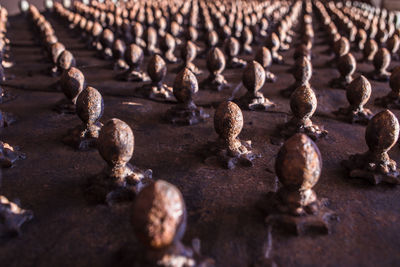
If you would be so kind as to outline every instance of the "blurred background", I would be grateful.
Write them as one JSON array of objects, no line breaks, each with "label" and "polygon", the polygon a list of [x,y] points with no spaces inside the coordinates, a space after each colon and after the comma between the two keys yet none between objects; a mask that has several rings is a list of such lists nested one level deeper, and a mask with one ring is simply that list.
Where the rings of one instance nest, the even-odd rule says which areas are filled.
[{"label": "blurred background", "polygon": [[[374,5],[379,7],[383,7],[388,9],[391,10],[400,10],[400,0],[357,0],[361,2],[366,2]],[[19,12],[19,10],[18,6],[19,0],[0,0],[1,5],[6,7],[9,12],[9,14],[15,14]],[[44,4],[44,0],[28,0],[29,2],[34,4],[36,6],[41,9],[44,7],[43,2]],[[58,0],[57,2],[62,2],[62,0]],[[70,1],[73,2],[73,0]]]}]

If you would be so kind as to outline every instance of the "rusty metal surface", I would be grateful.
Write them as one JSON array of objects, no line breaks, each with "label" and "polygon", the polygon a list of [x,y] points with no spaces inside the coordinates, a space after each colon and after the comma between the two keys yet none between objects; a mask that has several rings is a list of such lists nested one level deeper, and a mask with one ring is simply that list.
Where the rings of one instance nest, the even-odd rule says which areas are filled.
[{"label": "rusty metal surface", "polygon": [[[174,104],[131,97],[134,88],[142,84],[115,80],[112,63],[95,58],[95,52],[88,50],[61,25],[57,19],[47,16],[55,29],[60,40],[73,54],[89,85],[99,90],[104,99],[104,114],[100,121],[104,123],[111,118],[116,117],[128,123],[135,135],[135,149],[131,163],[142,169],[153,169],[153,179],[163,179],[177,186],[185,199],[188,217],[186,233],[182,242],[189,244],[194,237],[200,237],[203,255],[214,258],[218,266],[249,266],[264,255],[268,241],[268,234],[263,215],[256,206],[268,192],[276,190],[274,163],[279,147],[270,143],[269,139],[278,125],[290,120],[289,99],[283,98],[278,92],[294,83],[293,76],[285,71],[293,65],[293,49],[282,53],[287,65],[274,65],[269,69],[278,76],[277,83],[265,83],[261,91],[278,106],[266,112],[260,112],[243,110],[244,124],[239,139],[252,141],[252,146],[262,153],[262,157],[255,160],[253,167],[237,167],[233,170],[225,170],[218,165],[203,162],[199,152],[206,143],[217,139],[212,120],[217,102],[231,98],[234,87],[241,81],[243,69],[225,70],[223,74],[231,87],[220,92],[200,90],[193,100],[211,116],[203,123],[191,126],[177,126],[163,122],[162,117]],[[61,142],[69,129],[82,123],[76,115],[61,115],[51,110],[64,95],[50,87],[58,80],[44,74],[50,67],[39,47],[35,45],[26,19],[20,16],[10,18],[9,36],[12,44],[12,53],[17,65],[6,72],[16,76],[7,88],[18,97],[14,100],[1,105],[1,109],[18,115],[18,121],[1,131],[1,139],[20,148],[27,156],[26,160],[19,161],[15,167],[4,171],[0,193],[10,199],[19,198],[24,208],[34,211],[35,219],[24,226],[22,237],[0,242],[0,266],[128,266],[134,258],[138,244],[131,225],[132,205],[126,204],[112,207],[87,203],[83,188],[87,178],[101,172],[106,164],[97,151],[79,152]],[[271,256],[280,266],[395,266],[400,264],[400,204],[400,188],[386,185],[372,186],[364,181],[348,179],[339,163],[351,154],[368,151],[364,138],[365,126],[337,121],[331,112],[348,105],[344,90],[329,89],[329,81],[340,74],[334,69],[323,66],[332,58],[320,53],[328,48],[319,44],[321,32],[317,30],[315,21],[316,38],[312,60],[314,73],[310,83],[317,95],[318,107],[312,119],[315,124],[324,126],[329,133],[326,138],[317,141],[323,161],[321,178],[314,189],[319,197],[331,200],[330,207],[340,218],[330,235],[311,237],[290,237],[273,232]],[[371,99],[366,105],[374,114],[383,109],[373,105],[374,99],[386,95],[390,90],[387,83],[371,81],[372,89]],[[360,63],[361,53],[354,53],[357,61],[356,75],[373,71],[373,64]],[[176,75],[173,71],[179,64],[168,64],[168,73],[164,82],[171,86]],[[396,162],[400,160],[399,146],[395,145],[389,154]],[[197,59],[193,62],[202,70],[206,69],[205,59]],[[200,82],[208,77],[208,71],[197,77]],[[243,87],[235,96],[242,96],[247,91]],[[393,110],[396,116],[400,115],[399,110]],[[239,56],[248,60],[253,56]],[[144,70],[149,58],[145,57]],[[390,68],[399,63],[392,62]]]}]

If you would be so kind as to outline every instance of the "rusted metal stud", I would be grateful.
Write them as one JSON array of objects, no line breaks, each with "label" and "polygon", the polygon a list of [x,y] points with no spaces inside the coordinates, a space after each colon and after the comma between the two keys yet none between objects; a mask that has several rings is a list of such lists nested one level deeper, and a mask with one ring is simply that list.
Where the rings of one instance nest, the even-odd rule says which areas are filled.
[{"label": "rusted metal stud", "polygon": [[183,62],[181,66],[179,66],[177,70],[180,71],[186,68],[190,69],[190,71],[197,75],[201,74],[202,72],[201,70],[197,68],[193,62],[197,56],[197,46],[191,41],[187,41],[184,46],[183,46],[181,51],[181,55]]},{"label": "rusted metal stud", "polygon": [[4,196],[0,195],[0,237],[10,237],[18,235],[21,235],[21,228],[23,224],[33,219],[33,212],[29,210],[22,209],[19,205],[15,203],[10,201]]},{"label": "rusted metal stud", "polygon": [[173,89],[164,83],[162,83],[167,73],[167,67],[165,61],[160,55],[156,54],[151,57],[147,67],[147,72],[151,80],[151,84],[146,84],[136,89],[136,92],[143,97],[162,100],[168,99],[172,99]]},{"label": "rusted metal stud", "polygon": [[56,104],[55,110],[60,113],[75,114],[75,107],[76,101],[79,95],[85,87],[85,78],[82,72],[78,68],[72,67],[68,70],[64,71],[60,79],[59,83],[62,90],[66,98],[63,99]]},{"label": "rusted metal stud", "polygon": [[269,69],[272,64],[272,57],[271,53],[267,47],[261,47],[257,52],[255,56],[254,60],[261,64],[264,67],[266,79],[266,82],[274,83],[277,79],[275,74],[269,71]]},{"label": "rusted metal stud", "polygon": [[327,131],[314,124],[311,120],[312,115],[315,113],[317,106],[317,100],[316,96],[314,92],[309,85],[302,85],[293,92],[290,99],[290,105],[293,116],[290,121],[278,127],[280,131],[280,135],[286,138],[291,136],[297,133],[303,133],[307,135],[314,140],[325,137],[328,133]]},{"label": "rusted metal stud", "polygon": [[396,162],[389,157],[388,152],[395,144],[397,142],[399,135],[399,124],[395,115],[390,110],[384,110],[373,117],[370,121],[366,129],[365,138],[369,150],[366,153],[350,155],[349,159],[342,162],[343,166],[349,171],[349,178],[359,178],[364,179],[375,185],[381,183],[400,184],[400,174],[397,168]]},{"label": "rusted metal stud", "polygon": [[113,56],[112,51],[112,47],[115,39],[114,34],[110,29],[106,28],[106,30],[105,28],[101,34],[100,41],[102,48],[100,55],[102,58],[107,60],[112,59]]},{"label": "rusted metal stud", "polygon": [[53,64],[50,70],[50,75],[53,76],[57,76],[60,72],[58,69],[57,65],[57,61],[62,52],[65,50],[65,46],[62,43],[58,42],[51,45],[50,49],[52,62]]},{"label": "rusted metal stud", "polygon": [[205,162],[214,162],[214,158],[224,167],[228,169],[232,169],[239,165],[250,167],[253,166],[253,160],[260,156],[252,152],[251,141],[241,141],[238,137],[243,127],[244,121],[242,112],[238,105],[230,101],[220,103],[216,111],[214,117],[214,128],[219,137],[216,142],[210,142],[206,145],[205,152],[206,159]]},{"label": "rusted metal stud", "polygon": [[263,67],[259,63],[255,61],[250,61],[244,71],[243,70],[242,82],[244,86],[247,90],[247,93],[234,101],[243,109],[250,110],[266,110],[271,108],[276,105],[272,102],[261,93],[260,90],[263,86],[265,82],[265,72]]},{"label": "rusted metal stud", "polygon": [[142,244],[142,250],[135,259],[138,266],[158,266],[162,267],[173,266],[199,266],[210,267],[215,266],[214,260],[202,256],[200,252],[200,240],[196,239],[192,240],[192,246],[188,247],[182,243],[182,239],[185,233],[187,213],[183,197],[179,190],[173,185],[163,180],[158,180],[143,189],[138,195],[135,200],[131,222],[136,236]]},{"label": "rusted metal stud", "polygon": [[290,97],[295,90],[299,87],[303,85],[309,85],[309,82],[312,76],[312,71],[313,73],[311,61],[306,57],[302,57],[295,61],[295,63],[294,70],[292,74],[295,78],[295,82],[291,85],[285,89],[281,90],[281,95],[285,97]]},{"label": "rusted metal stud", "polygon": [[140,67],[143,62],[144,58],[144,53],[141,47],[135,44],[130,44],[132,45],[129,45],[125,53],[125,60],[129,66],[128,70],[116,76],[117,79],[127,81],[140,82],[149,81],[150,79],[146,73],[142,71]]},{"label": "rusted metal stud", "polygon": [[115,40],[112,47],[112,52],[114,61],[113,68],[115,70],[127,70],[129,67],[125,60],[125,58],[126,46],[124,41],[118,38],[118,39]]},{"label": "rusted metal stud", "polygon": [[400,67],[396,67],[392,72],[390,77],[389,84],[391,88],[391,92],[385,96],[384,97],[376,98],[375,101],[375,105],[381,106],[387,108],[393,108],[400,109]]},{"label": "rusted metal stud", "polygon": [[76,112],[78,116],[82,121],[82,124],[75,127],[69,130],[67,134],[63,139],[63,142],[79,150],[87,150],[91,148],[95,148],[97,143],[97,139],[102,125],[99,121],[104,111],[104,104],[102,96],[95,88],[89,86],[79,94],[76,104]]},{"label": "rusted metal stud", "polygon": [[142,24],[138,22],[135,22],[132,28],[132,34],[134,37],[134,44],[135,44],[141,47],[141,48],[145,48],[146,47],[146,43],[143,39],[143,34],[144,32]]},{"label": "rusted metal stud", "polygon": [[234,37],[230,37],[225,41],[224,46],[224,51],[228,58],[227,67],[230,68],[243,68],[245,67],[247,63],[243,60],[237,57],[239,53],[240,49],[240,45],[239,41],[235,38]]},{"label": "rusted metal stud", "polygon": [[343,55],[338,59],[337,64],[337,68],[340,74],[340,78],[335,78],[331,80],[330,85],[333,88],[344,89],[350,84],[353,79],[353,75],[356,69],[356,61],[354,57],[351,53],[346,53],[348,54]]},{"label": "rusted metal stud", "polygon": [[272,225],[292,234],[300,235],[311,234],[329,234],[331,230],[331,221],[336,219],[336,214],[327,207],[328,199],[318,199],[316,194],[313,188],[319,180],[322,169],[322,160],[320,152],[316,144],[305,134],[298,133],[287,140],[279,150],[275,163],[275,168],[276,174],[281,185],[277,192],[269,192],[266,199],[264,209],[267,214],[266,220],[267,224]]},{"label": "rusted metal stud", "polygon": [[175,39],[170,33],[166,33],[163,37],[161,46],[164,52],[164,56],[166,60],[170,63],[174,63],[178,62],[178,59],[174,54],[175,49],[176,45]]},{"label": "rusted metal stud", "polygon": [[341,108],[333,113],[340,119],[347,122],[352,123],[357,123],[367,125],[373,115],[371,111],[363,106],[368,102],[371,95],[371,85],[367,78],[362,75],[355,79],[347,86],[346,91],[346,96],[350,106],[345,108]]},{"label": "rusted metal stud", "polygon": [[70,51],[66,50],[64,50],[60,55],[57,60],[57,66],[59,71],[63,72],[70,69],[72,67],[76,67],[76,61],[73,55]]},{"label": "rusted metal stud", "polygon": [[220,49],[216,47],[210,49],[207,56],[207,60],[206,65],[209,72],[210,73],[207,79],[203,81],[201,85],[201,89],[208,89],[216,91],[220,91],[229,87],[227,82],[222,74],[225,68],[226,63],[224,55]]},{"label": "rusted metal stud", "polygon": [[157,47],[158,38],[157,37],[157,31],[152,27],[148,27],[146,33],[145,38],[146,36],[146,50],[145,50],[147,55],[152,55],[156,53],[160,53],[160,51]]},{"label": "rusted metal stud", "polygon": [[397,61],[400,59],[398,54],[400,46],[400,39],[398,35],[396,34],[394,34],[387,40],[386,47],[391,55],[392,59]]},{"label": "rusted metal stud", "polygon": [[279,64],[283,64],[284,61],[282,55],[279,54],[280,42],[278,35],[274,32],[273,32],[268,36],[267,43],[267,48],[271,51],[272,59],[273,57],[273,62]]},{"label": "rusted metal stud", "polygon": [[88,184],[87,191],[94,201],[112,205],[116,203],[133,200],[140,190],[152,182],[152,170],[143,171],[134,166],[129,163],[134,151],[134,135],[129,125],[119,119],[113,118],[106,122],[99,132],[97,147],[101,157],[107,162],[107,167],[99,174],[89,179]]},{"label": "rusted metal stud", "polygon": [[377,54],[378,49],[378,45],[375,40],[371,39],[369,39],[366,43],[364,48],[363,51],[363,61],[366,62],[370,62],[374,59],[376,52]]},{"label": "rusted metal stud", "polygon": [[210,116],[204,112],[202,108],[197,107],[193,100],[193,96],[198,92],[198,84],[196,76],[187,68],[185,68],[176,76],[173,87],[173,93],[178,102],[175,106],[168,110],[165,117],[167,121],[174,124],[191,125],[197,124],[203,121]]},{"label": "rusted metal stud", "polygon": [[355,44],[358,51],[363,51],[365,46],[365,44],[367,40],[367,34],[364,29],[358,29],[355,39]]},{"label": "rusted metal stud", "polygon": [[13,147],[7,143],[0,141],[0,167],[3,168],[9,168],[15,165],[16,160],[24,159],[27,158],[25,154],[19,151],[17,147]]},{"label": "rusted metal stud", "polygon": [[241,34],[242,48],[243,52],[247,54],[251,54],[252,52],[252,47],[251,47],[253,40],[253,35],[249,27],[246,26],[243,30]]},{"label": "rusted metal stud", "polygon": [[374,80],[380,81],[384,81],[384,82],[388,81],[390,77],[390,73],[387,70],[390,64],[391,60],[391,56],[389,52],[386,48],[380,48],[375,55],[373,60],[373,64],[375,69],[371,74],[370,72],[370,78]]}]

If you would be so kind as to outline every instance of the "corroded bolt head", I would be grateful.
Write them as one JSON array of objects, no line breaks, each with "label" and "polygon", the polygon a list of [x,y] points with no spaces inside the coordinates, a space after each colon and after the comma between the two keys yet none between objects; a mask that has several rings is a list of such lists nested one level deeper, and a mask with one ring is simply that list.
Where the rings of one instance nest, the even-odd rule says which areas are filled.
[{"label": "corroded bolt head", "polygon": [[290,100],[290,104],[291,110],[294,116],[299,119],[304,120],[311,118],[315,111],[317,107],[317,100],[316,96],[314,92],[310,87],[309,85],[303,85],[299,87],[292,93]]},{"label": "corroded bolt head", "polygon": [[368,101],[370,97],[371,93],[371,85],[367,78],[366,78],[362,75],[352,81],[347,87],[346,92],[346,96],[348,101],[352,107],[357,108],[362,108]]},{"label": "corroded bolt head", "polygon": [[101,38],[101,42],[104,47],[106,47],[111,48],[114,41],[114,34],[110,29],[106,28],[102,33]]},{"label": "corroded bolt head", "polygon": [[244,44],[245,43],[250,44],[253,40],[253,35],[249,27],[246,26],[243,30],[242,33],[241,37]]},{"label": "corroded bolt head", "polygon": [[214,30],[207,33],[207,38],[206,36],[208,46],[211,47],[216,46],[218,42],[218,35]]},{"label": "corroded bolt head", "polygon": [[187,34],[188,40],[193,41],[191,42],[195,42],[198,38],[198,33],[195,27],[191,26],[189,26],[188,29]]},{"label": "corroded bolt head", "polygon": [[377,52],[374,57],[373,64],[376,70],[384,70],[390,65],[391,57],[390,53],[389,52],[386,48],[380,48]]},{"label": "corroded bolt head", "polygon": [[48,47],[58,42],[58,38],[53,34],[49,35],[47,35],[45,39],[45,43],[47,47]]},{"label": "corroded bolt head", "polygon": [[183,70],[179,72],[175,79],[173,86],[173,93],[178,102],[184,103],[188,103],[192,101],[192,98],[194,94],[198,92],[198,82],[196,77],[188,68],[184,68]]},{"label": "corroded bolt head", "polygon": [[146,32],[146,34],[147,46],[151,45],[155,45],[157,42],[157,32],[153,27],[149,27]]},{"label": "corroded bolt head", "polygon": [[400,44],[400,39],[398,35],[394,34],[393,36],[389,38],[386,44],[387,49],[388,49],[391,54],[395,53],[399,50]]},{"label": "corroded bolt head", "polygon": [[303,84],[308,83],[312,76],[312,64],[310,60],[306,57],[303,57],[296,61],[295,72],[294,70],[293,75],[296,80],[297,81],[302,83]]},{"label": "corroded bolt head", "polygon": [[134,32],[132,32],[134,36],[139,37],[139,38],[142,37],[143,33],[143,27],[141,23],[137,22],[136,22],[132,28],[132,31]]},{"label": "corroded bolt head", "polygon": [[257,62],[255,61],[251,61],[247,66],[243,72],[242,79],[243,84],[247,89],[249,91],[256,92],[260,90],[264,84],[265,80],[265,71],[263,67]]},{"label": "corroded bolt head", "polygon": [[78,69],[74,67],[72,67],[68,70],[63,72],[62,77],[61,75],[60,83],[62,90],[66,97],[72,101],[74,103],[76,103],[76,100],[78,96],[82,91],[84,88],[85,78],[82,72]]},{"label": "corroded bolt head", "polygon": [[102,34],[103,29],[100,23],[96,21],[96,23],[95,21],[91,30],[92,35],[93,37],[97,37],[100,36],[101,32]]},{"label": "corroded bolt head", "polygon": [[280,149],[275,162],[275,170],[279,180],[285,187],[302,191],[311,189],[318,181],[321,174],[322,166],[322,161],[320,152],[317,146],[307,135],[298,133],[289,138]]},{"label": "corroded bolt head", "polygon": [[70,51],[66,50],[64,50],[60,55],[57,60],[57,66],[63,70],[67,70],[71,68],[76,66],[76,62],[74,57],[72,53]]},{"label": "corroded bolt head", "polygon": [[187,41],[183,48],[182,49],[181,54],[182,52],[182,57],[185,61],[186,62],[190,62],[194,60],[196,58],[197,54],[197,48],[195,44],[191,41]]},{"label": "corroded bolt head", "polygon": [[216,47],[213,47],[208,53],[207,58],[207,62],[206,62],[208,70],[212,73],[222,73],[222,72],[225,68],[225,64],[226,64],[224,55],[220,49]]},{"label": "corroded bolt head", "polygon": [[217,134],[223,139],[227,141],[235,140],[240,133],[243,127],[244,120],[243,119],[243,115],[241,110],[238,105],[230,101],[222,102],[218,107],[215,112],[214,119],[214,127]]},{"label": "corroded bolt head", "polygon": [[87,125],[91,125],[97,122],[101,117],[103,113],[104,109],[104,104],[102,96],[95,88],[88,86],[85,90],[80,93],[77,99],[76,106],[76,112],[80,119]]},{"label": "corroded bolt head", "polygon": [[113,57],[116,59],[122,59],[124,56],[126,49],[126,47],[125,42],[120,39],[116,39],[113,44],[112,49],[113,53]]},{"label": "corroded bolt head", "polygon": [[270,50],[266,47],[261,47],[257,52],[255,56],[255,61],[256,61],[261,64],[264,68],[265,69],[270,67],[272,63],[272,58]]},{"label": "corroded bolt head", "polygon": [[370,121],[366,129],[365,136],[366,142],[368,146],[370,151],[376,153],[383,153],[389,151],[394,145],[397,142],[399,134],[399,125],[398,121],[396,117],[392,112],[388,110],[384,110],[373,117]]},{"label": "corroded bolt head", "polygon": [[122,166],[126,164],[131,158],[133,154],[134,148],[134,136],[132,131],[128,124],[118,119],[114,118],[106,122],[104,126],[101,129],[98,139],[98,150],[103,159],[106,161],[109,166]]},{"label": "corroded bolt head", "polygon": [[129,66],[132,67],[136,67],[140,66],[144,58],[144,54],[142,48],[139,46],[133,43],[130,45],[129,45],[126,51],[125,55],[125,59]]},{"label": "corroded bolt head", "polygon": [[222,36],[224,39],[227,38],[231,37],[232,33],[231,29],[228,25],[224,25],[222,29]]},{"label": "corroded bolt head", "polygon": [[344,77],[353,74],[356,68],[356,61],[354,57],[351,53],[347,53],[339,58],[338,62],[338,66],[337,66],[339,71],[343,78]]},{"label": "corroded bolt head", "polygon": [[378,49],[378,46],[375,40],[371,39],[369,39],[366,43],[363,52],[364,56],[369,58],[375,55]]},{"label": "corroded bolt head", "polygon": [[152,81],[156,83],[161,82],[164,78],[166,76],[167,70],[166,64],[164,60],[160,55],[156,54],[151,57],[147,67],[147,71]]},{"label": "corroded bolt head", "polygon": [[233,37],[229,37],[231,38],[227,39],[225,44],[224,47],[225,52],[228,56],[229,57],[234,57],[238,55],[240,49],[240,45],[239,41],[235,38]]},{"label": "corroded bolt head", "polygon": [[52,60],[54,64],[57,64],[57,60],[61,53],[65,50],[65,46],[62,43],[58,42],[52,45],[51,46],[51,50]]},{"label": "corroded bolt head", "polygon": [[186,209],[183,197],[177,187],[163,180],[157,180],[140,191],[135,200],[133,208],[132,224],[137,238],[148,248],[156,250],[164,248],[181,239],[185,231],[186,223]]},{"label": "corroded bolt head", "polygon": [[169,33],[166,33],[163,39],[163,43],[162,43],[164,50],[174,50],[176,46],[176,42],[174,37]]},{"label": "corroded bolt head", "polygon": [[279,49],[280,45],[280,41],[278,35],[274,32],[270,34],[267,40],[267,47],[272,51],[277,51]]},{"label": "corroded bolt head", "polygon": [[345,37],[341,37],[340,39],[335,42],[334,43],[334,47],[333,47],[335,55],[338,57],[339,57],[346,54],[350,51],[350,44],[347,38]]},{"label": "corroded bolt head", "polygon": [[396,92],[396,94],[400,94],[400,66],[398,66],[392,71],[389,82],[391,88],[393,92]]}]

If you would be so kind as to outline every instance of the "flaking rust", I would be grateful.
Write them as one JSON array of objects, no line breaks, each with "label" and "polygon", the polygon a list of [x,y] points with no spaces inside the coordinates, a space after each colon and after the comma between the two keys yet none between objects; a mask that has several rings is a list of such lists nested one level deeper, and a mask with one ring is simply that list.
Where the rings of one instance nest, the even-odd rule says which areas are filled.
[{"label": "flaking rust", "polygon": [[143,189],[136,198],[133,208],[132,222],[134,231],[136,236],[142,244],[141,253],[137,253],[134,262],[134,266],[158,266],[162,267],[179,266],[194,266],[211,267],[216,265],[213,259],[202,256],[200,252],[200,240],[195,238],[192,242],[192,246],[185,246],[182,241],[186,228],[186,223],[187,213],[183,197],[179,190],[173,185],[163,180],[158,180]]},{"label": "flaking rust", "polygon": [[335,213],[328,208],[326,199],[318,199],[316,194],[313,188],[317,183],[320,177],[322,168],[322,161],[319,149],[313,141],[305,134],[296,134],[287,140],[281,148],[276,159],[275,166],[276,174],[281,185],[277,192],[269,192],[266,197],[264,206],[263,208],[267,215],[266,220],[267,224],[271,225],[289,233],[298,235],[311,234],[328,234],[331,230],[331,221],[337,218]]},{"label": "flaking rust", "polygon": [[232,169],[239,165],[250,167],[253,166],[254,159],[262,156],[252,151],[251,141],[241,141],[238,137],[243,127],[244,121],[242,112],[238,105],[230,101],[220,103],[216,111],[214,117],[214,128],[218,136],[217,141],[208,143],[205,147],[204,152],[206,158],[205,161],[209,162],[215,159],[224,167],[228,169]]},{"label": "flaking rust", "polygon": [[388,152],[395,144],[397,142],[399,134],[399,124],[397,119],[393,113],[388,110],[384,110],[373,117],[370,121],[366,129],[365,138],[369,150],[364,153],[351,155],[348,160],[344,160],[342,164],[348,171],[349,178],[359,178],[364,179],[373,184],[385,183],[394,184],[400,184],[400,174],[397,168],[397,163],[389,157]]},{"label": "flaking rust", "polygon": [[367,125],[373,115],[371,111],[363,106],[368,102],[371,95],[371,85],[367,78],[362,75],[355,79],[347,86],[346,91],[346,96],[349,103],[349,106],[345,108],[340,108],[339,110],[332,112],[341,120],[351,123],[357,123]]},{"label": "flaking rust", "polygon": [[150,169],[143,171],[129,163],[134,151],[134,136],[130,127],[124,122],[115,118],[106,122],[102,128],[98,138],[98,150],[102,158],[106,161],[107,165],[105,169],[99,174],[93,177],[89,178],[86,193],[97,202],[104,203],[111,205],[121,202],[133,200],[139,191],[146,185],[152,182],[152,170]]},{"label": "flaking rust", "polygon": [[87,150],[96,147],[97,143],[97,139],[102,125],[99,121],[104,111],[104,104],[102,96],[97,89],[89,86],[78,96],[76,104],[76,112],[78,116],[81,120],[82,124],[75,127],[69,130],[67,134],[63,139],[63,142],[79,150]]},{"label": "flaking rust", "polygon": [[169,122],[174,124],[187,125],[192,125],[204,122],[205,119],[209,117],[209,114],[205,113],[202,108],[197,107],[193,100],[193,95],[198,92],[198,84],[196,76],[187,68],[185,68],[176,76],[173,87],[173,93],[178,102],[175,106],[171,108],[166,112],[165,119]]},{"label": "flaking rust", "polygon": [[250,61],[243,72],[242,81],[244,86],[247,90],[246,94],[239,98],[234,100],[242,109],[249,110],[259,110],[264,111],[270,109],[276,105],[272,102],[261,93],[260,90],[263,86],[265,82],[265,72],[263,67],[259,63],[255,61]]}]

